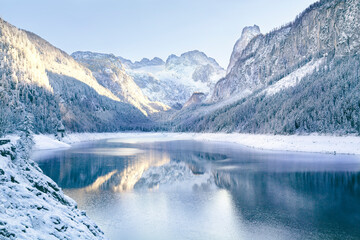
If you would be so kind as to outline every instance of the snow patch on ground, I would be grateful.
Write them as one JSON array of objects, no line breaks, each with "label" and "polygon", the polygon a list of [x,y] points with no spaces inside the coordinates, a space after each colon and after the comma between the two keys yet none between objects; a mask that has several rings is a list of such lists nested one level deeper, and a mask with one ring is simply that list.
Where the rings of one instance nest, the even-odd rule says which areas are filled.
[{"label": "snow patch on ground", "polygon": [[[222,142],[236,143],[248,147],[267,150],[304,152],[325,153],[354,154],[360,154],[360,136],[330,136],[313,134],[305,136],[295,135],[291,135],[287,136],[283,135],[246,134],[234,133],[229,134],[223,133],[169,133],[161,132],[153,133],[129,132],[127,133],[84,133],[68,134],[62,141],[67,144],[72,144],[82,142],[109,139],[106,141],[115,142],[134,143],[166,141],[187,140]],[[42,142],[36,142],[37,146],[41,147]],[[62,147],[64,145],[59,144],[58,147]],[[49,136],[43,136],[44,138]]]},{"label": "snow patch on ground", "polygon": [[69,148],[72,147],[68,144],[64,142],[60,141],[55,138],[55,136],[47,135],[34,135],[34,139],[35,145],[33,148],[35,150],[43,150],[61,148]]}]

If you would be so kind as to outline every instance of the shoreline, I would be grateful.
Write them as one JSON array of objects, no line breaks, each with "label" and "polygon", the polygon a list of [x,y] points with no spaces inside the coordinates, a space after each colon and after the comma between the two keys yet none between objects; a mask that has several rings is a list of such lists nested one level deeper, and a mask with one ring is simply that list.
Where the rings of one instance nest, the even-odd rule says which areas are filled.
[{"label": "shoreline", "polygon": [[161,132],[120,132],[116,133],[75,133],[67,134],[60,142],[52,135],[34,135],[35,146],[33,150],[36,151],[57,149],[66,148],[71,148],[72,144],[83,142],[87,142],[110,139],[117,139],[116,141],[127,143],[134,143],[160,141],[193,140],[198,141],[206,141],[228,143],[233,143],[260,150],[282,151],[289,152],[321,153],[324,154],[337,154],[360,155],[360,137],[354,136],[338,136],[308,135],[267,135],[261,134],[223,133],[183,133]]}]

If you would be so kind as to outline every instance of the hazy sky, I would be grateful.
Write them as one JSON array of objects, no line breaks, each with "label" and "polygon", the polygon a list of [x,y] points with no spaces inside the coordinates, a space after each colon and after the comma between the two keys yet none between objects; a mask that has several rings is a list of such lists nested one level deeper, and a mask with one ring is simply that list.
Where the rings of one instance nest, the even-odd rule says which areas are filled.
[{"label": "hazy sky", "polygon": [[167,56],[173,53],[178,55],[187,51],[197,49],[216,59],[223,67],[227,67],[234,43],[240,36],[243,27],[255,24],[259,25],[263,34],[274,28],[293,20],[295,16],[315,1],[309,0],[176,0],[83,0],[0,0],[0,17],[18,27],[34,32],[47,40],[54,45],[70,53],[79,50],[87,50],[99,52],[110,53],[134,60],[139,60],[144,57],[151,58],[158,56],[165,60]]}]

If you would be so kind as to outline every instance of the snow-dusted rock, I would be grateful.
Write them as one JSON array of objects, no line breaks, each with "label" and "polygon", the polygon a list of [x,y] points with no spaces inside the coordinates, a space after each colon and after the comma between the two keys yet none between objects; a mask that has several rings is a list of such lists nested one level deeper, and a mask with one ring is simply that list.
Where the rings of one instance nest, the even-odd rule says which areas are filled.
[{"label": "snow-dusted rock", "polygon": [[75,201],[64,195],[61,189],[51,179],[44,175],[36,163],[26,157],[30,147],[29,142],[22,139],[16,145],[13,143],[2,146],[2,150],[6,149],[8,151],[1,151],[0,160],[0,239],[81,239],[105,239],[104,234],[86,215],[86,213],[78,209]]},{"label": "snow-dusted rock", "polygon": [[154,66],[163,65],[164,63],[164,61],[160,58],[156,57],[151,60],[147,58],[143,58],[141,61],[137,61],[132,64],[131,67],[132,68],[139,68],[149,66]]},{"label": "snow-dusted rock", "polygon": [[183,108],[184,108],[195,105],[200,104],[204,101],[205,98],[205,94],[200,92],[195,92],[190,98],[184,105]]},{"label": "snow-dusted rock", "polygon": [[241,56],[242,52],[250,42],[253,38],[260,34],[261,34],[259,26],[255,25],[254,26],[250,26],[246,27],[242,30],[242,33],[240,39],[236,42],[231,56],[229,65],[227,69],[227,75],[233,67],[240,56]]}]

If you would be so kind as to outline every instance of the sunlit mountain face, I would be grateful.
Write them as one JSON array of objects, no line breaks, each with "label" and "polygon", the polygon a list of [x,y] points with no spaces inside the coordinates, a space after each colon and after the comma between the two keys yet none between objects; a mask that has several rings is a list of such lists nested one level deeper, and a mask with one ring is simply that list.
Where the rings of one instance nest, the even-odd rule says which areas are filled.
[{"label": "sunlit mountain face", "polygon": [[144,94],[142,90],[134,81],[132,77],[125,72],[125,68],[120,59],[111,54],[106,54],[87,52],[74,52],[71,56],[81,64],[91,70],[93,75],[100,84],[110,91],[121,100],[134,106],[147,116],[159,112],[169,110],[170,107],[158,101],[151,100]]}]

